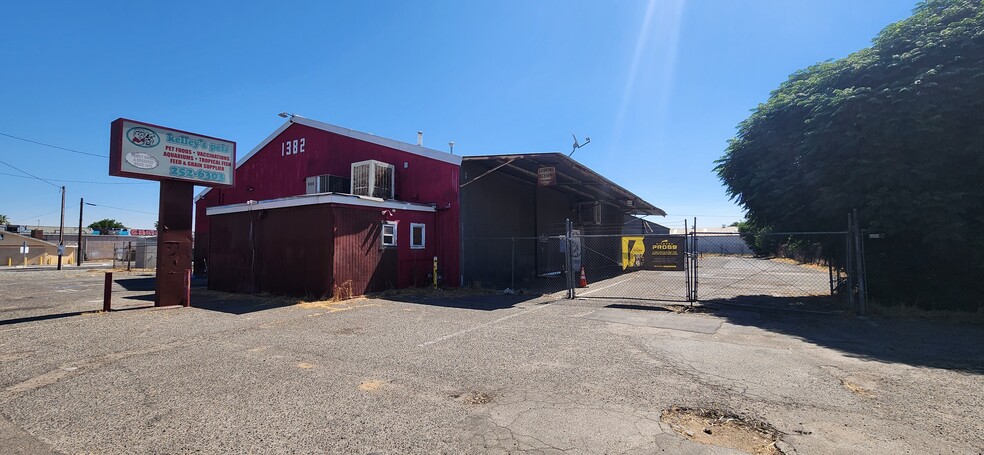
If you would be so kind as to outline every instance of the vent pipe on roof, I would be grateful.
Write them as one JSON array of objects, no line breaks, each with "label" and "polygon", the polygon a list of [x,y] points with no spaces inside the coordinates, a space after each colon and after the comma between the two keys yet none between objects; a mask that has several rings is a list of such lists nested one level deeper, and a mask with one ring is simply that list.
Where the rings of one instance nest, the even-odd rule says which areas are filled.
[{"label": "vent pipe on roof", "polygon": [[423,144],[423,133],[422,131],[418,131],[417,134],[418,135],[417,142],[417,146],[422,146]]}]

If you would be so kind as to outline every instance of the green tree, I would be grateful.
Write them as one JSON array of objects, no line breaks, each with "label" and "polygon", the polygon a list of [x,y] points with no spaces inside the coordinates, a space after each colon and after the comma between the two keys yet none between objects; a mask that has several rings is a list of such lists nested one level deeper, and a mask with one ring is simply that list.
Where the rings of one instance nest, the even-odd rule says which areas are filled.
[{"label": "green tree", "polygon": [[122,223],[117,221],[114,219],[104,219],[93,223],[88,226],[88,228],[99,231],[101,234],[106,235],[110,230],[117,229],[127,229]]},{"label": "green tree", "polygon": [[[984,7],[980,1],[932,0],[920,3],[909,18],[885,27],[870,46],[839,60],[823,62],[794,73],[742,122],[715,169],[733,199],[745,208],[750,231],[769,228],[779,231],[844,230],[847,212],[858,208],[864,230],[886,234],[883,240],[866,242],[871,297],[937,307],[980,308],[984,283],[984,237],[978,233],[984,221],[984,127]],[[828,248],[827,254],[834,263],[844,263],[842,248]]]},{"label": "green tree", "polygon": [[5,225],[9,224],[9,220],[7,216],[3,214],[0,214],[0,224]]}]

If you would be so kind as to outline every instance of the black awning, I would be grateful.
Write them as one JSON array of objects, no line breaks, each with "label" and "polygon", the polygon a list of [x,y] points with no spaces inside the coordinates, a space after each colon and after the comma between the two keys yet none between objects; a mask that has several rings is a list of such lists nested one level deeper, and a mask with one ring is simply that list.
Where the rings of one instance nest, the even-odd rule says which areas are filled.
[{"label": "black awning", "polygon": [[599,202],[614,205],[625,213],[639,216],[652,215],[666,216],[666,213],[638,196],[574,160],[561,153],[473,156],[463,156],[463,162],[484,166],[488,170],[461,183],[462,187],[493,172],[500,173],[529,182],[535,186],[538,182],[538,173],[541,169],[553,167],[555,171],[551,186],[559,191],[572,194],[584,202]]}]

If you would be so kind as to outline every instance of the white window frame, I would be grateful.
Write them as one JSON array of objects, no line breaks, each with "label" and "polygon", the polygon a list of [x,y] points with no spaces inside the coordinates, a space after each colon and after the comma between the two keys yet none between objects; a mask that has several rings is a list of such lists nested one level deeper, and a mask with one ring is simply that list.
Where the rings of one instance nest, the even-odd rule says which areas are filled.
[{"label": "white window frame", "polygon": [[[396,247],[398,244],[398,228],[398,223],[394,222],[389,222],[385,221],[381,223],[381,246],[385,248],[388,247]],[[386,240],[387,235],[386,232],[387,227],[392,227],[392,241],[388,243]]]},{"label": "white window frame", "polygon": [[[410,249],[425,249],[426,245],[426,224],[422,223],[410,223],[410,231],[409,235],[410,241]],[[417,228],[418,226],[421,230],[421,243],[418,245],[414,243],[414,237],[413,233],[415,228]]]}]

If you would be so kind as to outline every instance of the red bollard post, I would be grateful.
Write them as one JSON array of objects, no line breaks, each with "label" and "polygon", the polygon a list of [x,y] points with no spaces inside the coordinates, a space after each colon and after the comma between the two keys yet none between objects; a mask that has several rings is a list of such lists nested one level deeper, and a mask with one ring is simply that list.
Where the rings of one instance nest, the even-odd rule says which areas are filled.
[{"label": "red bollard post", "polygon": [[190,299],[191,277],[191,269],[186,270],[185,279],[185,291],[186,293],[184,301],[184,307],[190,307]]},{"label": "red bollard post", "polygon": [[105,275],[104,289],[103,304],[103,311],[107,312],[111,311],[112,280],[112,272],[106,272]]}]

